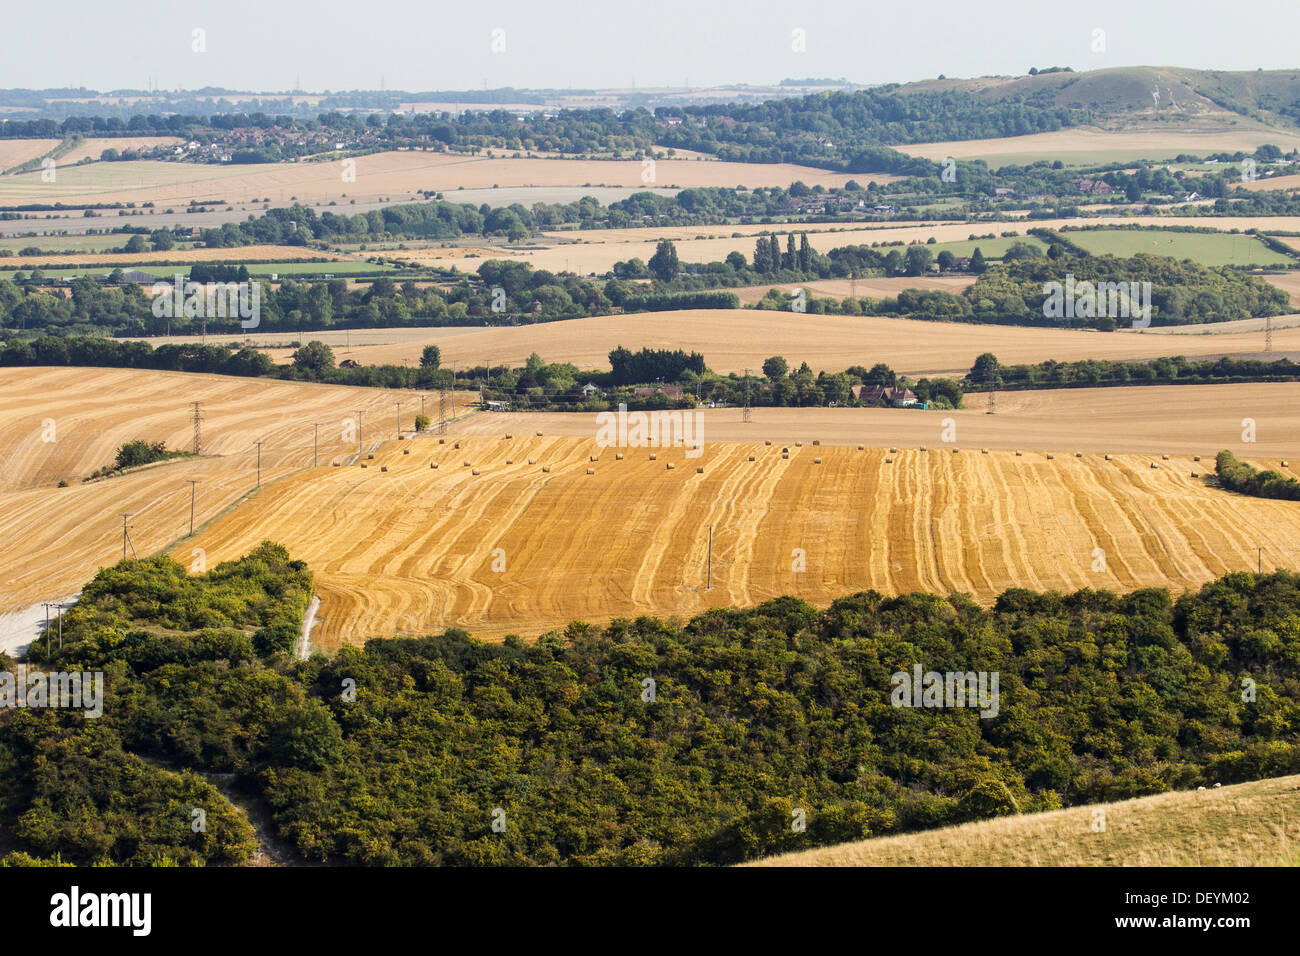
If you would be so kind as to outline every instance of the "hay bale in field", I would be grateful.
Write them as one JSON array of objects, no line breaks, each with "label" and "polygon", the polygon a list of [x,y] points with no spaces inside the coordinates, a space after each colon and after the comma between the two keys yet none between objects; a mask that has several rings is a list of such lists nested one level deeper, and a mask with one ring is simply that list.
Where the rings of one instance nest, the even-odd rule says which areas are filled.
[{"label": "hay bale in field", "polygon": [[892,464],[893,462],[893,458],[891,457],[887,457],[884,459],[884,463],[888,464]]},{"label": "hay bale in field", "polygon": [[785,454],[789,452],[789,447],[787,446],[781,449],[782,453]]},{"label": "hay bale in field", "polygon": [[532,465],[536,463],[535,459],[530,458],[527,460],[529,465]]},{"label": "hay bale in field", "polygon": [[648,457],[648,460],[653,461],[657,460],[657,454],[655,453],[650,453]]},{"label": "hay bale in field", "polygon": [[540,437],[542,436],[542,432],[540,431],[536,431],[535,434],[536,436]]},{"label": "hay bale in field", "polygon": [[674,463],[670,462],[669,462],[667,463],[666,464],[666,470],[673,470],[675,467]]},{"label": "hay bale in field", "polygon": [[374,453],[368,453],[367,458],[369,460],[373,460],[375,457]]},{"label": "hay bale in field", "polygon": [[1161,458],[1162,460],[1167,461],[1169,460],[1169,456],[1167,455],[1162,455]]},{"label": "hay bale in field", "polygon": [[1049,452],[1046,456],[1047,461],[1048,460],[1054,460],[1054,455],[1050,453]]},{"label": "hay bale in field", "polygon": [[1199,474],[1195,471],[1191,471],[1189,475],[1193,478],[1199,478]]},{"label": "hay bale in field", "polygon": [[549,473],[551,469],[550,466],[542,466],[542,469],[541,469],[543,473]]},{"label": "hay bale in field", "polygon": [[506,464],[508,465],[512,465],[514,464],[514,460],[512,459],[506,459]]},{"label": "hay bale in field", "polygon": [[1075,455],[1076,458],[1082,458],[1083,454],[1079,452],[1076,452]]},{"label": "hay bale in field", "polygon": [[439,438],[438,441],[439,444],[445,444],[445,438]]},{"label": "hay bale in field", "polygon": [[1015,452],[1015,456],[1017,457],[1021,457],[1022,456],[1022,452],[1020,450],[1016,450]]},{"label": "hay bale in field", "polygon": [[773,441],[769,440],[765,440],[764,444],[767,446],[771,446]]},{"label": "hay bale in field", "polygon": [[381,466],[381,472],[387,472],[389,468],[385,465],[386,466]]},{"label": "hay bale in field", "polygon": [[430,464],[430,468],[436,470],[439,466],[437,462],[431,462]]},{"label": "hay bale in field", "polygon": [[593,468],[588,467],[586,470],[586,474],[589,475],[594,475],[595,473],[595,469]]},{"label": "hay bale in field", "polygon": [[705,469],[701,466],[697,466],[696,473],[699,474],[703,474]]},{"label": "hay bale in field", "polygon": [[511,433],[506,433],[504,436],[505,439],[511,439],[513,438],[513,434]]},{"label": "hay bale in field", "polygon": [[1289,464],[1287,460],[1281,460],[1280,465],[1282,467],[1289,467]]},{"label": "hay bale in field", "polygon": [[464,461],[463,464],[464,467],[471,467],[471,462],[469,461]]},{"label": "hay bale in field", "polygon": [[472,469],[471,474],[474,476],[478,476],[481,472],[477,469]]},{"label": "hay bale in field", "polygon": [[864,450],[864,446],[862,445],[858,445],[857,448],[857,450]]},{"label": "hay bale in field", "polygon": [[1111,461],[1113,457],[1111,454],[1105,454],[1104,456],[1104,460],[1107,461]]},{"label": "hay bale in field", "polygon": [[1194,462],[1200,462],[1201,459],[1200,456],[1194,456],[1193,458]]},{"label": "hay bale in field", "polygon": [[812,443],[813,446],[818,446],[820,445],[820,441],[818,440],[813,440]]},{"label": "hay bale in field", "polygon": [[918,451],[925,452],[928,450],[927,446],[920,446]]},{"label": "hay bale in field", "polygon": [[599,456],[595,455],[591,455],[590,457],[589,455],[589,461],[593,462],[597,462],[599,460]]},{"label": "hay bale in field", "polygon": [[892,454],[897,454],[899,450],[895,447],[891,447],[890,449],[889,447],[889,453]]},{"label": "hay bale in field", "polygon": [[752,455],[748,456],[748,462],[753,462],[756,460],[754,455]]},{"label": "hay bale in field", "polygon": [[952,454],[958,454],[959,452],[959,448],[954,447],[951,451]]},{"label": "hay bale in field", "polygon": [[789,453],[787,452],[783,452],[782,455],[782,459],[784,460],[788,460],[789,458]]},{"label": "hay bale in field", "polygon": [[408,448],[404,448],[402,453],[404,454],[402,455],[409,455],[410,451],[410,449]]},{"label": "hay bale in field", "polygon": [[802,447],[803,443],[801,441],[797,441],[795,444],[796,447]]},{"label": "hay bale in field", "polygon": [[360,463],[360,467],[364,469],[368,467],[367,463],[363,461],[363,462]]},{"label": "hay bale in field", "polygon": [[1159,467],[1157,463],[1153,461],[1149,464],[1151,469],[1155,469]]},{"label": "hay bale in field", "polygon": [[814,464],[821,464],[821,458],[819,457],[815,457],[814,460]]}]

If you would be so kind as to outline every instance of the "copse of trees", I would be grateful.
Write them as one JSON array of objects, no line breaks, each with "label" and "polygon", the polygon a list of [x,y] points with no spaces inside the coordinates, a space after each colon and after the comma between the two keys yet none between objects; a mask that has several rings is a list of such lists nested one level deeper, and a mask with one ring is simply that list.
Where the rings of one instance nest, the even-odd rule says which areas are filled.
[{"label": "copse of trees", "polygon": [[[197,774],[228,773],[269,806],[274,828],[302,859],[371,865],[719,865],[790,850],[998,817],[1299,772],[1300,646],[1291,636],[1300,607],[1300,575],[1234,573],[1176,597],[1166,591],[1043,593],[1011,588],[987,608],[959,595],[857,593],[820,609],[786,596],[749,609],[714,608],[686,622],[643,616],[598,627],[576,622],[536,640],[482,643],[459,629],[428,637],[379,639],[297,663],[286,652],[312,592],[311,575],[280,547],[266,542],[244,558],[192,576],[169,557],[132,560],[101,570],[63,620],[63,646],[32,644],[32,662],[47,670],[103,670],[110,680],[104,716],[93,722],[54,708],[0,712],[0,816],[11,848],[37,863],[57,858],[80,864],[231,863],[246,859],[255,842],[238,812]],[[892,702],[893,674],[922,669],[999,675],[996,716],[961,707],[900,708]],[[175,806],[207,807],[206,833],[175,825]],[[509,807],[508,837],[491,831],[491,806]],[[805,810],[805,832],[789,827],[794,808]],[[641,695],[647,674],[657,682],[654,702]],[[1248,700],[1239,690],[1244,675],[1257,687]]]},{"label": "copse of trees", "polygon": [[1231,451],[1223,450],[1216,456],[1216,473],[1220,486],[1232,491],[1258,497],[1300,501],[1300,481],[1273,470],[1260,471],[1247,463],[1240,461]]}]

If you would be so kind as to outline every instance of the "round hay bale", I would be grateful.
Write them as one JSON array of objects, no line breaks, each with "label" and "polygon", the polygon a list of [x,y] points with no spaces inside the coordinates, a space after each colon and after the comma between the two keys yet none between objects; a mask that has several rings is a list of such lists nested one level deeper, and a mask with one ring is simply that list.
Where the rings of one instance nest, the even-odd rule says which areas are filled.
[{"label": "round hay bale", "polygon": [[699,474],[703,474],[705,469],[701,466],[697,466],[696,473]]},{"label": "round hay bale", "polygon": [[1076,459],[1077,458],[1082,458],[1084,454],[1077,452],[1075,454]]},{"label": "round hay bale", "polygon": [[589,456],[589,461],[593,462],[597,462],[600,458],[596,455],[591,455],[593,456]]},{"label": "round hay bale", "polygon": [[367,458],[369,460],[373,460],[375,456],[373,453],[368,453]]},{"label": "round hay bale", "polygon": [[789,448],[788,446],[786,447],[782,447],[782,453],[784,454],[789,452]]},{"label": "round hay bale", "polygon": [[813,446],[818,446],[820,445],[820,441],[818,440],[813,440],[812,443]]},{"label": "round hay bale", "polygon": [[883,460],[886,464],[890,464],[894,462],[893,461],[892,457],[887,457]]},{"label": "round hay bale", "polygon": [[815,457],[814,460],[814,464],[821,464],[821,458],[819,457]]},{"label": "round hay bale", "polygon": [[529,458],[531,459],[528,459],[528,465],[532,465],[536,463],[536,461],[537,460]]},{"label": "round hay bale", "polygon": [[959,448],[954,447],[951,451],[952,454],[958,454],[960,450],[959,449]]},{"label": "round hay bale", "polygon": [[857,448],[857,450],[864,450],[864,446],[862,445],[858,445]]},{"label": "round hay bale", "polygon": [[514,460],[512,459],[506,459],[506,464],[508,465],[512,465],[514,464]]},{"label": "round hay bale", "polygon": [[1201,459],[1200,456],[1194,456],[1193,458],[1194,462],[1200,462]]},{"label": "round hay bale", "polygon": [[928,450],[927,446],[920,446],[918,451],[925,452]]},{"label": "round hay bale", "polygon": [[537,431],[536,430],[535,435],[539,437],[542,436],[542,432],[541,431]]},{"label": "round hay bale", "polygon": [[889,453],[892,454],[896,454],[899,450],[895,447],[891,447],[890,449],[889,447]]},{"label": "round hay bale", "polygon": [[360,463],[360,467],[364,469],[368,467],[367,463],[363,461],[363,462]]},{"label": "round hay bale", "polygon": [[1198,478],[1199,476],[1197,472],[1193,471],[1189,473],[1192,478]]},{"label": "round hay bale", "polygon": [[439,444],[445,444],[445,438],[439,438],[438,441]]},{"label": "round hay bale", "polygon": [[1046,459],[1049,460],[1054,460],[1054,455],[1050,453],[1046,455]]},{"label": "round hay bale", "polygon": [[461,445],[460,441],[453,444],[453,449],[460,449]]},{"label": "round hay bale", "polygon": [[771,440],[765,440],[764,444],[767,446],[771,446],[772,444]]},{"label": "round hay bale", "polygon": [[657,460],[657,454],[655,453],[650,453],[648,459],[648,460],[653,461]]},{"label": "round hay bale", "polygon": [[551,469],[550,470],[550,466],[542,466],[542,472],[545,473],[549,473]]},{"label": "round hay bale", "polygon": [[1157,463],[1156,462],[1152,462],[1151,461],[1150,466],[1151,469],[1155,469],[1159,467]]},{"label": "round hay bale", "polygon": [[1168,461],[1170,456],[1166,455],[1161,455],[1161,460]]},{"label": "round hay bale", "polygon": [[478,469],[472,469],[471,474],[474,476],[478,476],[480,473]]},{"label": "round hay bale", "polygon": [[789,458],[789,453],[787,452],[783,452],[782,455],[782,459],[784,460],[788,460]]},{"label": "round hay bale", "polygon": [[511,439],[513,438],[513,434],[511,433],[506,433],[504,437],[506,439]]},{"label": "round hay bale", "polygon": [[430,464],[430,468],[435,470],[439,467],[437,462],[431,462]]},{"label": "round hay bale", "polygon": [[381,472],[387,472],[389,468],[385,465],[386,466],[381,466]]},{"label": "round hay bale", "polygon": [[405,455],[409,455],[410,451],[410,449],[408,448],[404,448],[403,450],[403,454]]},{"label": "round hay bale", "polygon": [[616,461],[621,461],[624,459],[624,455],[621,453],[616,453]]},{"label": "round hay bale", "polygon": [[981,453],[986,455],[989,454],[989,450],[986,448],[981,448]]},{"label": "round hay bale", "polygon": [[594,475],[595,473],[595,469],[593,468],[588,467],[586,470],[586,474],[589,475]]},{"label": "round hay bale", "polygon": [[1018,451],[1015,451],[1015,456],[1019,457],[1022,456],[1022,452],[1020,450],[1016,450]]},{"label": "round hay bale", "polygon": [[466,467],[471,467],[471,462],[469,461],[464,461],[463,466]]},{"label": "round hay bale", "polygon": [[796,447],[802,447],[803,443],[801,441],[797,441],[795,444]]},{"label": "round hay bale", "polygon": [[747,457],[749,462],[754,462],[755,460],[755,456],[751,455]]},{"label": "round hay bale", "polygon": [[667,463],[666,464],[666,470],[673,470],[675,467],[674,463],[670,462],[669,462]]},{"label": "round hay bale", "polygon": [[1281,460],[1280,465],[1282,467],[1289,467],[1289,464],[1287,460]]},{"label": "round hay bale", "polygon": [[1104,459],[1106,461],[1111,461],[1113,456],[1110,454],[1105,454]]}]

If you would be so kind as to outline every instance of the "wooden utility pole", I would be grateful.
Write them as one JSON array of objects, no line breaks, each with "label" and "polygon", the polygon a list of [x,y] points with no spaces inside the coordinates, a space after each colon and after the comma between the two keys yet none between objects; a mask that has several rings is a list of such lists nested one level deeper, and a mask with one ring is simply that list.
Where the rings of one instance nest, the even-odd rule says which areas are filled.
[{"label": "wooden utility pole", "polygon": [[318,437],[319,423],[313,423],[314,432],[313,445],[313,468],[317,467],[318,455]]},{"label": "wooden utility pole", "polygon": [[255,443],[257,450],[257,488],[260,489],[260,451],[263,441],[257,441]]},{"label": "wooden utility pole", "polygon": [[742,419],[743,423],[751,423],[750,393],[749,370],[747,367],[744,372],[745,377],[744,384],[744,405]]},{"label": "wooden utility pole", "polygon": [[195,491],[198,480],[189,480],[191,487],[190,529],[188,534],[192,537],[194,534],[195,496]]}]

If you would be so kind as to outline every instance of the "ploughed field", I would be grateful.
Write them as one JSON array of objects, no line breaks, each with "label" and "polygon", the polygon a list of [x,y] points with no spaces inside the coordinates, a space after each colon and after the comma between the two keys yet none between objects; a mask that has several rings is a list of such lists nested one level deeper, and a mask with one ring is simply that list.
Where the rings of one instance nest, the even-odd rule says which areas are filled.
[{"label": "ploughed field", "polygon": [[[487,638],[538,634],[577,619],[592,621],[643,614],[690,616],[712,606],[751,605],[787,593],[819,604],[858,590],[964,592],[988,601],[1008,587],[1046,588],[1189,586],[1256,563],[1256,544],[1275,546],[1269,561],[1292,567],[1300,551],[1300,511],[1294,503],[1243,497],[1208,487],[1203,476],[1212,463],[1171,456],[1084,454],[998,451],[930,444],[927,449],[707,441],[696,458],[683,447],[600,448],[595,438],[557,437],[521,427],[513,432],[386,441],[372,459],[290,475],[216,521],[173,552],[182,561],[199,546],[211,561],[237,557],[266,537],[281,542],[315,571],[322,604],[311,643],[326,649],[380,635],[432,633],[453,625]],[[709,525],[712,529],[712,589],[708,588]]]}]

